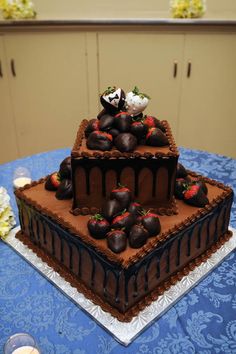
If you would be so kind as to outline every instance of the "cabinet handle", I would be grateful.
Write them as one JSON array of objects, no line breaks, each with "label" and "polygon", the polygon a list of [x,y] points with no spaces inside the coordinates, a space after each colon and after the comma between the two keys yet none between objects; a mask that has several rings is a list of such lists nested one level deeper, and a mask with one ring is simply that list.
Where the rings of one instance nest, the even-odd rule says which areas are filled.
[{"label": "cabinet handle", "polygon": [[187,75],[188,79],[191,75],[191,69],[192,65],[191,62],[188,62],[187,73]]},{"label": "cabinet handle", "polygon": [[17,77],[16,76],[15,66],[14,59],[11,59],[11,63],[10,61],[11,66],[11,70],[13,77]]},{"label": "cabinet handle", "polygon": [[1,60],[0,63],[0,77],[3,78],[3,74]]},{"label": "cabinet handle", "polygon": [[176,78],[178,69],[178,65],[177,61],[174,62],[173,73],[173,77]]}]

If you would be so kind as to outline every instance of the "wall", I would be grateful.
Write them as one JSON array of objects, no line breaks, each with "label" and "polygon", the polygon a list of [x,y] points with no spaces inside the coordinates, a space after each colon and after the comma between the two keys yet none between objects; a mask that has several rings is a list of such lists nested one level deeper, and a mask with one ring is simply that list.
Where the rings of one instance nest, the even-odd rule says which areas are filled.
[{"label": "wall", "polygon": [[[33,0],[37,10],[39,19],[46,19],[55,18],[66,19],[71,18],[75,19],[80,18],[125,18],[129,17],[133,18],[168,17],[170,16],[169,9],[169,0],[122,0],[116,1],[118,0],[80,0],[82,1],[74,0]],[[214,18],[219,18],[236,19],[236,0],[207,0],[207,12],[205,17]]]}]

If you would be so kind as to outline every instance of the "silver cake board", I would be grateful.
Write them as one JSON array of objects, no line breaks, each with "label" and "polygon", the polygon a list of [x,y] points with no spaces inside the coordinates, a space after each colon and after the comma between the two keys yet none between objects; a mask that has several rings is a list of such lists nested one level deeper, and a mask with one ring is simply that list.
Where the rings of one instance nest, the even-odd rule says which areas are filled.
[{"label": "silver cake board", "polygon": [[20,227],[15,227],[4,241],[9,245],[28,262],[34,267],[53,284],[58,288],[108,332],[122,345],[127,346],[149,326],[160,317],[203,279],[227,257],[236,247],[236,230],[229,228],[233,232],[233,236],[205,262],[201,264],[192,271],[175,285],[174,285],[156,300],[149,305],[128,323],[121,322],[110,314],[102,310],[100,306],[96,305],[68,283],[56,272],[44,262],[31,250],[14,236],[20,229]]}]

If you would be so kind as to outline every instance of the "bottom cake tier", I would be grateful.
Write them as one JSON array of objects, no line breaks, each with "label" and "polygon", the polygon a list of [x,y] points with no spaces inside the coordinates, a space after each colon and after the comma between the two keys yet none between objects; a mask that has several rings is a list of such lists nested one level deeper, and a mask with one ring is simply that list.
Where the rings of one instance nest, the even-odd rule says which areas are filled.
[{"label": "bottom cake tier", "polygon": [[162,231],[160,235],[150,238],[147,244],[139,249],[128,248],[120,254],[115,254],[107,248],[106,240],[95,240],[89,234],[87,228],[88,216],[75,216],[70,213],[71,201],[60,201],[55,198],[54,194],[44,189],[44,179],[16,191],[21,230],[16,236],[21,240],[74,286],[75,286],[89,298],[121,321],[129,321],[142,309],[185,275],[197,265],[203,262],[232,235],[228,229],[233,193],[230,188],[204,177],[208,190],[209,204],[202,208],[189,206],[181,201],[177,201],[178,215],[166,216],[160,216]]}]

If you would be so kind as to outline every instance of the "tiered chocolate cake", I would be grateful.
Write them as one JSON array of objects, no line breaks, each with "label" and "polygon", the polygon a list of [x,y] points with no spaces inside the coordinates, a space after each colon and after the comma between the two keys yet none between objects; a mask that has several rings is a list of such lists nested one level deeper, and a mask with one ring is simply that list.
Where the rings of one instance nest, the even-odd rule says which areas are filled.
[{"label": "tiered chocolate cake", "polygon": [[99,114],[97,119],[84,120],[80,126],[71,156],[62,161],[59,171],[16,191],[21,228],[17,236],[43,259],[89,298],[122,321],[129,321],[142,309],[196,266],[203,262],[232,235],[228,229],[233,193],[230,188],[219,183],[186,170],[182,165],[178,164],[178,153],[168,123],[142,114],[150,98],[136,89],[126,95],[122,89],[108,88],[100,98],[105,109]]}]

